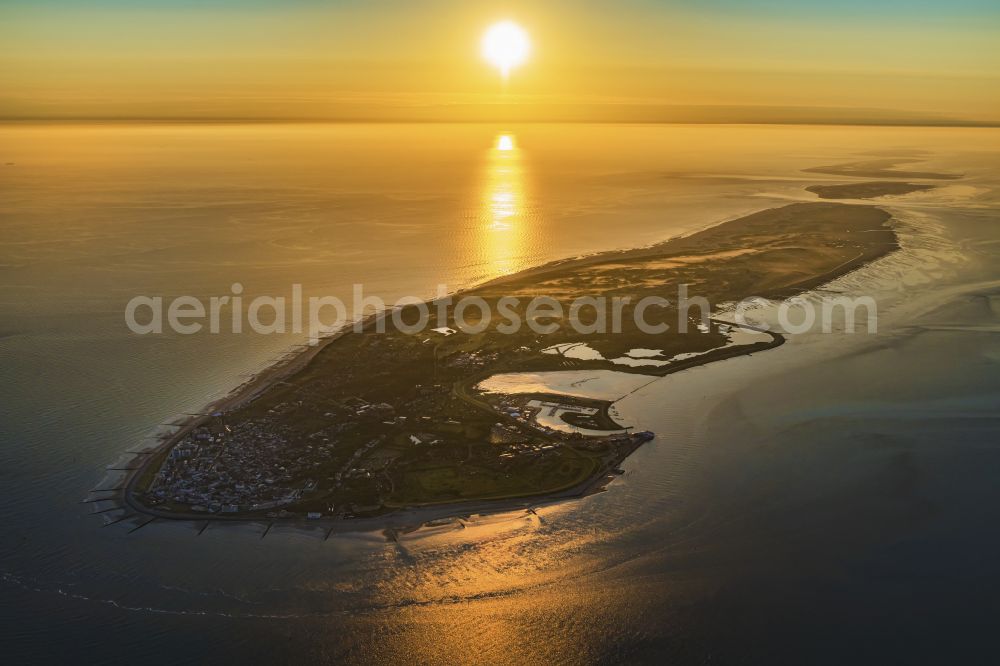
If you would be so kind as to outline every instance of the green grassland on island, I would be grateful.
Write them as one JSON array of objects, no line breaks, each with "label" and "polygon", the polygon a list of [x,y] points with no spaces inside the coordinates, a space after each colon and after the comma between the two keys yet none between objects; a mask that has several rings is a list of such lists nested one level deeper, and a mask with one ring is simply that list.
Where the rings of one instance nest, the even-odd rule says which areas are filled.
[{"label": "green grassland on island", "polygon": [[539,488],[547,488],[551,492],[570,488],[586,480],[593,474],[598,461],[582,454],[574,455],[562,455],[549,461],[513,469],[501,475],[488,466],[479,466],[475,464],[414,467],[403,478],[403,486],[393,493],[391,504],[398,506],[411,506],[472,500],[503,499],[535,495]]}]

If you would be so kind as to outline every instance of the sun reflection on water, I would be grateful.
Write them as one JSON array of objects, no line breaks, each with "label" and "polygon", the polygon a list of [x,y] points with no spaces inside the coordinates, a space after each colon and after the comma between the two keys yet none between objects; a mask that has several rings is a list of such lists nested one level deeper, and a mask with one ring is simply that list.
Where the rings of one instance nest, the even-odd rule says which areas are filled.
[{"label": "sun reflection on water", "polygon": [[526,196],[524,166],[513,135],[502,134],[497,136],[493,147],[489,152],[486,160],[482,186],[480,219],[483,223],[481,246],[485,261],[491,272],[501,275],[513,273],[524,267],[525,255],[529,248],[527,239],[531,236],[532,218]]}]

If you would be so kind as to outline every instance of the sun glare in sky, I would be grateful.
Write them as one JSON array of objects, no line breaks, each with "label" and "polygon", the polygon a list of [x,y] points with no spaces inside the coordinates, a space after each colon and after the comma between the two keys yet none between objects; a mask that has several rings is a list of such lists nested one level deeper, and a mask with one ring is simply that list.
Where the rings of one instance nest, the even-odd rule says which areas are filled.
[{"label": "sun glare in sky", "polygon": [[530,50],[530,44],[527,34],[522,28],[512,21],[502,21],[491,26],[484,35],[482,42],[482,52],[485,59],[497,67],[505,79],[509,76],[511,69],[525,62]]},{"label": "sun glare in sky", "polygon": [[0,120],[236,120],[446,122],[769,122],[876,124],[996,123],[1000,118],[1000,4],[997,0],[844,0],[840,2],[755,0],[490,3],[195,0],[0,0]]}]

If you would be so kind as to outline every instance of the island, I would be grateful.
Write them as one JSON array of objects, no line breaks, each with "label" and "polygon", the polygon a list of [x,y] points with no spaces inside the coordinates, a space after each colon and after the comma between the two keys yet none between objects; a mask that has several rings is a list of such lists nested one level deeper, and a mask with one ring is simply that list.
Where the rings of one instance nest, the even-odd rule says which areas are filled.
[{"label": "island", "polygon": [[890,181],[867,182],[810,186],[805,189],[823,199],[868,199],[886,196],[898,196],[911,193],[935,189],[935,185],[920,183],[914,183]]},{"label": "island", "polygon": [[[568,324],[568,313],[544,316],[544,335],[526,326],[503,334],[486,320],[482,331],[461,330],[452,313],[442,316],[431,306],[431,323],[416,334],[383,327],[387,317],[369,316],[359,330],[348,328],[306,351],[294,362],[271,371],[187,423],[149,455],[128,479],[123,498],[133,510],[161,518],[246,520],[371,518],[420,507],[479,506],[584,495],[604,486],[627,455],[655,435],[617,423],[612,405],[619,397],[667,374],[734,356],[769,349],[784,342],[780,335],[705,317],[696,309],[682,313],[676,301],[643,311],[641,321],[670,327],[653,333],[636,324],[634,305],[649,295],[672,297],[681,285],[716,308],[752,296],[781,300],[820,285],[898,248],[889,213],[872,205],[809,201],[761,211],[652,246],[557,261],[480,285],[459,294],[481,298],[494,313],[501,298],[515,298],[517,317],[540,319],[523,305],[538,295],[565,304],[582,295],[622,300],[619,333],[596,329],[583,334]],[[420,314],[415,305],[402,319]]]}]

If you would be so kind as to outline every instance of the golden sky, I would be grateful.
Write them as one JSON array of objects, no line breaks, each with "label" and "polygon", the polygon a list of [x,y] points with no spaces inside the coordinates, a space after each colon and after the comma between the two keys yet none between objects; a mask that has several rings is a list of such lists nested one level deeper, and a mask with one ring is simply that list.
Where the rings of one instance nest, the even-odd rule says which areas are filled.
[{"label": "golden sky", "polygon": [[[715,0],[696,2],[633,0],[614,2],[464,2],[195,0],[0,1],[0,116],[10,118],[469,120],[736,121],[913,122],[1000,121],[1000,4],[970,0],[949,3],[843,0],[839,3]],[[489,24],[507,18],[522,24],[532,38],[531,60],[514,72],[505,89],[496,70],[480,58],[479,39]]]}]

